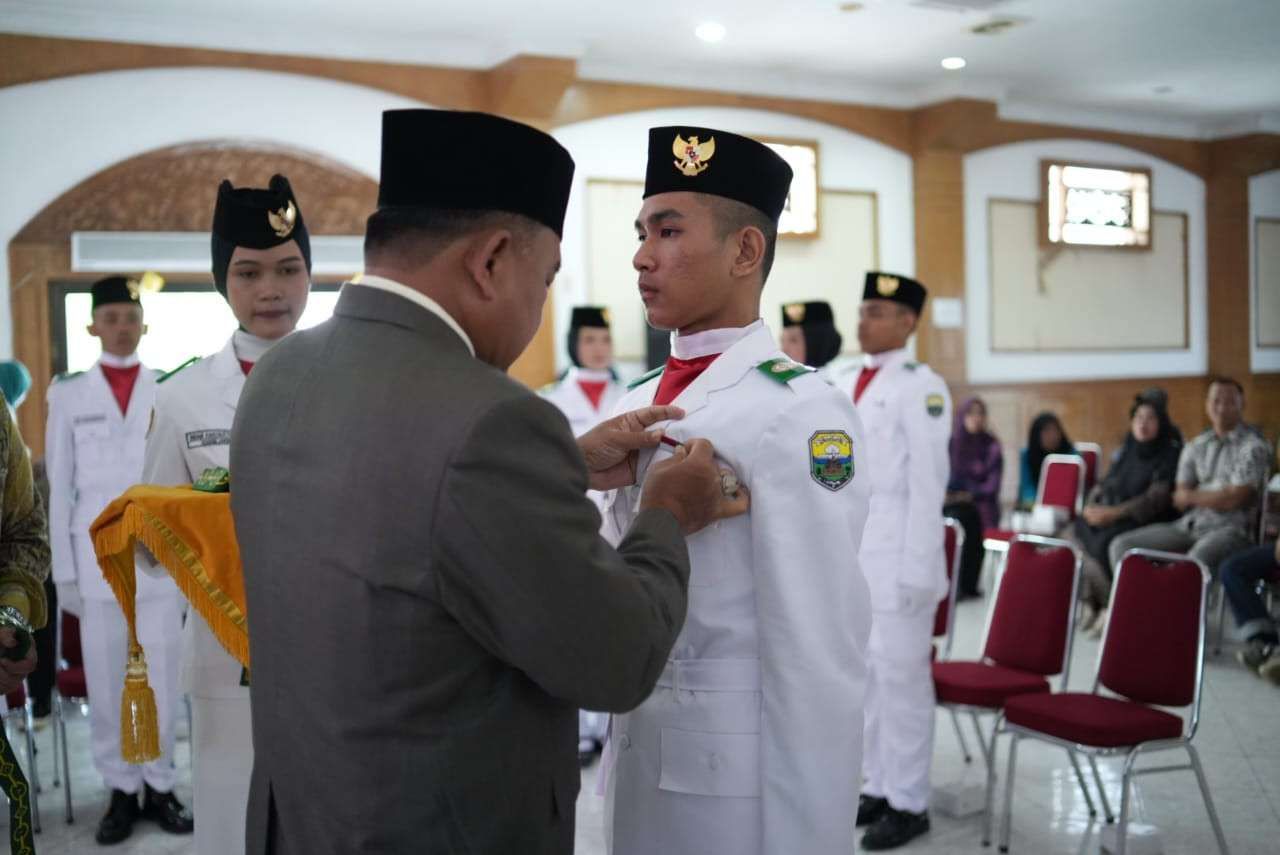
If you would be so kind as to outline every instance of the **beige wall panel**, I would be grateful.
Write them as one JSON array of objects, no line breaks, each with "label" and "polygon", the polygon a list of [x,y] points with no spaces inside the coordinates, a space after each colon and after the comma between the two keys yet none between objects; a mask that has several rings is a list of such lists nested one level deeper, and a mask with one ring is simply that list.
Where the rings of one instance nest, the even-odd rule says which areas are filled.
[{"label": "beige wall panel", "polygon": [[1156,213],[1153,218],[1153,248],[1149,251],[1055,248],[1042,251],[1037,242],[1037,204],[1023,201],[992,200],[989,208],[991,248],[993,350],[1001,351],[1118,350],[1185,348],[1187,344],[1187,309],[1186,220],[1182,214]]},{"label": "beige wall panel", "polygon": [[[877,268],[877,198],[871,193],[823,190],[820,194],[820,237],[780,240],[773,270],[761,304],[764,318],[776,332],[780,324],[781,306],[790,302],[823,299],[832,304],[846,353],[856,353],[857,312],[865,270]],[[608,306],[613,316],[613,337],[618,360],[643,360],[645,343],[645,328],[632,260],[637,247],[633,224],[642,187],[639,182],[591,180],[587,189],[589,275],[588,292],[591,303]]]},{"label": "beige wall panel", "polygon": [[1258,219],[1256,223],[1256,234],[1255,243],[1257,255],[1256,268],[1258,280],[1256,328],[1258,345],[1262,347],[1280,347],[1280,219]]}]

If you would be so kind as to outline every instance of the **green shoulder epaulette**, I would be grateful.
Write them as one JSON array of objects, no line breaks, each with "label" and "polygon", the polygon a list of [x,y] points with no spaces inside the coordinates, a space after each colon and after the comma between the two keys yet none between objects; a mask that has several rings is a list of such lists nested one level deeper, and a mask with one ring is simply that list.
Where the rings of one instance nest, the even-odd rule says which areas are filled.
[{"label": "green shoulder epaulette", "polygon": [[193,488],[198,491],[212,493],[229,492],[229,471],[223,467],[211,467],[205,469],[193,484]]},{"label": "green shoulder epaulette", "polygon": [[53,378],[53,382],[55,383],[74,378],[84,373],[83,371],[76,371],[74,372],[65,372],[57,375]]},{"label": "green shoulder epaulette", "polygon": [[627,390],[632,390],[643,384],[653,378],[662,374],[665,369],[665,365],[651,370],[632,381],[627,386]]},{"label": "green shoulder epaulette", "polygon": [[920,363],[913,361],[908,361],[903,364],[904,368],[910,371],[916,371],[919,367]]},{"label": "green shoulder epaulette", "polygon": [[156,381],[158,383],[163,383],[191,365],[201,360],[201,357],[197,356],[191,358],[174,369],[161,375]]},{"label": "green shoulder epaulette", "polygon": [[758,370],[775,381],[785,384],[796,377],[817,371],[816,369],[793,361],[787,358],[781,357],[763,362],[756,366]]}]

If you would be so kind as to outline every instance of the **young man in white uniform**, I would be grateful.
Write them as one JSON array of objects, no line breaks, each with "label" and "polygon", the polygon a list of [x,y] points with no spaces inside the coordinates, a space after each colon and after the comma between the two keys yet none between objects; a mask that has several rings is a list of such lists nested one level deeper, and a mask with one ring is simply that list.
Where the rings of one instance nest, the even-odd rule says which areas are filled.
[{"label": "young man in white uniform", "polygon": [[[607,788],[606,831],[613,855],[848,855],[854,842],[869,602],[857,556],[870,493],[862,429],[850,401],[807,368],[783,356],[760,316],[761,291],[772,263],[778,219],[790,186],[792,170],[775,152],[757,141],[714,129],[683,126],[651,129],[644,201],[636,222],[640,243],[634,262],[649,324],[673,331],[672,354],[665,367],[639,379],[618,410],[666,402],[684,409],[686,417],[667,426],[668,440],[707,436],[732,478],[724,486],[749,490],[750,513],[721,522],[688,539],[691,564],[688,616],[657,689],[637,710],[614,718],[606,759]],[[636,486],[609,493],[604,514],[606,535],[616,538],[636,515],[649,463],[666,455],[666,445],[640,459]]]},{"label": "young man in white uniform", "polygon": [[[161,380],[156,397],[154,426],[147,443],[143,482],[166,485],[192,483],[209,467],[229,467],[231,428],[245,379],[258,359],[274,344],[294,330],[306,306],[310,285],[310,248],[308,232],[288,180],[276,174],[266,189],[233,188],[229,181],[222,182],[218,193],[211,239],[214,283],[231,307],[239,327],[219,353],[191,363]],[[201,818],[195,834],[198,855],[223,855],[244,851],[246,813],[253,754],[249,691],[242,666],[221,646],[203,618],[191,608],[184,632],[182,682],[192,701],[193,807]],[[164,574],[165,570],[143,560],[141,570]]]},{"label": "young man in white uniform", "polygon": [[859,557],[871,589],[873,616],[870,650],[870,673],[863,761],[864,782],[857,824],[870,826],[861,841],[864,851],[895,849],[929,829],[928,806],[935,700],[930,663],[933,618],[937,602],[947,591],[943,557],[942,510],[949,473],[948,443],[952,408],[946,384],[927,366],[913,360],[905,349],[925,303],[926,288],[908,277],[873,272],[866,275],[858,332],[865,365],[842,388],[855,404],[866,432],[873,498]]},{"label": "young man in white uniform", "polygon": [[154,820],[169,833],[191,833],[192,818],[174,796],[173,727],[180,701],[178,670],[183,599],[170,579],[139,579],[137,598],[138,636],[145,650],[159,717],[161,757],[139,767],[125,762],[120,748],[121,702],[128,656],[127,627],[121,610],[96,561],[88,527],[107,504],[141,479],[145,440],[156,390],[156,373],[141,364],[135,352],[145,330],[138,280],[110,276],[92,286],[93,314],[89,332],[102,341],[102,356],[91,369],[57,379],[50,388],[45,460],[50,484],[50,539],[60,608],[80,616],[86,682],[91,703],[90,726],[94,765],[111,791],[110,805],[95,834],[98,844],[113,844],[128,838],[138,817]]}]

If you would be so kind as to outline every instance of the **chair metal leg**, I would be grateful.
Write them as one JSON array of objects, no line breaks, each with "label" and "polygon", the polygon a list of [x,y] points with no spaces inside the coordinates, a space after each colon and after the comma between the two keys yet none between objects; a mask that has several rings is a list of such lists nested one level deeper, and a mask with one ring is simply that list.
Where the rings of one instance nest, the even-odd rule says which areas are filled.
[{"label": "chair metal leg", "polygon": [[1115,817],[1110,807],[1109,802],[1099,771],[1095,757],[1091,755],[1088,758],[1092,773],[1100,798],[1107,824],[1111,824],[1115,822]]},{"label": "chair metal leg", "polygon": [[1129,819],[1130,803],[1130,792],[1132,772],[1137,758],[1137,749],[1127,755],[1123,769],[1121,781],[1121,804],[1118,822],[1116,829],[1116,849],[1114,855],[1125,855],[1127,848],[1127,828]]},{"label": "chair metal leg", "polygon": [[[979,716],[977,712],[971,712],[971,718],[973,725],[975,734],[980,750],[985,762],[992,763],[991,746],[985,736],[981,728]],[[994,731],[991,739],[994,740]]]},{"label": "chair metal leg", "polygon": [[967,746],[966,740],[963,734],[957,714],[955,710],[951,709],[949,711],[957,739],[961,748],[965,763],[969,765],[972,761],[972,757]]},{"label": "chair metal leg", "polygon": [[1005,803],[1004,801],[999,849],[1000,853],[1008,853],[1011,831],[1013,788],[1016,766],[1016,756],[1019,736],[1016,732],[1011,735],[1006,782]]},{"label": "chair metal leg", "polygon": [[1097,813],[1095,805],[1086,783],[1083,773],[1078,763],[1078,759],[1072,750],[1066,749],[1081,791],[1086,803],[1090,817],[1096,817]]},{"label": "chair metal leg", "polygon": [[34,728],[33,718],[31,714],[30,701],[28,700],[24,712],[26,727],[26,748],[28,771],[30,782],[29,788],[31,805],[33,831],[37,834],[41,833],[40,812],[38,800],[40,789],[33,732]]},{"label": "chair metal leg", "polygon": [[991,843],[994,802],[994,791],[996,784],[995,761],[995,747],[1003,718],[998,718],[992,732],[990,753],[985,755],[986,763],[986,777],[985,804],[983,820],[982,846],[989,847]]},{"label": "chair metal leg", "polygon": [[1229,855],[1229,849],[1225,839],[1224,833],[1204,775],[1197,751],[1192,744],[1187,743],[1186,747],[1210,820],[1218,844],[1219,850],[1223,855]]},{"label": "chair metal leg", "polygon": [[64,795],[65,807],[65,820],[67,824],[73,824],[72,801],[72,784],[69,769],[69,746],[67,739],[62,697],[55,692],[55,713],[57,717],[55,724],[56,729],[55,739],[60,737],[62,745],[61,756],[65,781]]},{"label": "chair metal leg", "polygon": [[1215,656],[1221,653],[1225,632],[1225,623],[1227,614],[1225,589],[1220,580],[1216,584],[1218,591],[1219,598],[1218,609],[1218,621],[1216,638],[1213,652]]},{"label": "chair metal leg", "polygon": [[61,783],[61,767],[59,762],[60,752],[60,747],[56,723],[57,719],[55,715],[53,724],[50,728],[52,746],[53,776],[52,787],[56,789],[60,787]]}]

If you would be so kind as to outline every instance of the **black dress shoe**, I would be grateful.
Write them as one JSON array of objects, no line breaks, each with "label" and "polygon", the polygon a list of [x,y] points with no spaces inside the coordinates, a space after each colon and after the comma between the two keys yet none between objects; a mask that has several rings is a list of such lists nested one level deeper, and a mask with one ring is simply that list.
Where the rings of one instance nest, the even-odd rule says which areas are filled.
[{"label": "black dress shoe", "polygon": [[880,797],[864,795],[860,795],[856,826],[861,827],[869,825],[877,821],[889,807],[887,799]]},{"label": "black dress shoe", "polygon": [[100,822],[94,838],[101,845],[115,844],[125,840],[131,835],[134,822],[139,818],[139,808],[136,794],[129,794],[117,789],[112,789],[109,809]]},{"label": "black dress shoe", "polygon": [[898,810],[887,804],[883,814],[871,826],[864,835],[861,842],[862,848],[867,851],[880,851],[898,848],[930,830],[930,823],[927,811],[919,813]]},{"label": "black dress shoe", "polygon": [[194,824],[192,815],[176,798],[172,792],[159,792],[146,785],[144,799],[140,817],[156,822],[162,830],[172,834],[184,835],[193,833]]}]

